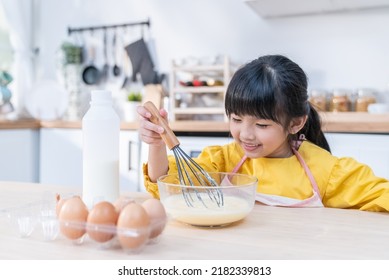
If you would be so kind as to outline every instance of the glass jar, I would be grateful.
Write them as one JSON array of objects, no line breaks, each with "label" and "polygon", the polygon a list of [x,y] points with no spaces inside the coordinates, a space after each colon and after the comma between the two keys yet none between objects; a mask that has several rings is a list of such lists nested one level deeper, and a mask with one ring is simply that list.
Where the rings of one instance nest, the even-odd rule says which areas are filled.
[{"label": "glass jar", "polygon": [[365,112],[369,111],[367,109],[370,104],[376,103],[376,99],[374,90],[370,89],[359,89],[357,92],[357,97],[355,109],[356,112]]},{"label": "glass jar", "polygon": [[333,112],[347,112],[351,111],[351,100],[350,100],[348,91],[342,90],[334,90],[330,103],[330,111]]},{"label": "glass jar", "polygon": [[322,90],[312,90],[309,95],[309,101],[313,106],[316,110],[321,111],[326,111],[327,109],[327,92]]}]

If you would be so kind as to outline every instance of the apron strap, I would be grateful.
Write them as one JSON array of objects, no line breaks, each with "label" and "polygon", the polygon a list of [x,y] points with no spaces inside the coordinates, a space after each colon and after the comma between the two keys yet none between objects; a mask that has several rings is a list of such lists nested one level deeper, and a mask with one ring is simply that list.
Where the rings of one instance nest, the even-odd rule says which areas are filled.
[{"label": "apron strap", "polygon": [[232,173],[237,173],[237,172],[246,160],[247,159],[247,155],[244,155],[239,162],[234,168],[231,172]]},{"label": "apron strap", "polygon": [[305,161],[302,157],[300,153],[293,147],[292,146],[292,150],[295,155],[304,169],[310,181],[313,188],[313,191],[321,198],[319,189],[315,179],[312,173],[307,165]]}]

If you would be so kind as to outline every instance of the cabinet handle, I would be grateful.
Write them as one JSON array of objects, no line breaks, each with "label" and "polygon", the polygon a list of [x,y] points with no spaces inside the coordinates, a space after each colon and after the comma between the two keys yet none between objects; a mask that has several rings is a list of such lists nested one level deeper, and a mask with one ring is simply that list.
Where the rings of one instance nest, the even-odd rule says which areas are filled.
[{"label": "cabinet handle", "polygon": [[132,151],[131,153],[132,149],[132,141],[129,141],[128,160],[128,170],[132,170],[131,163],[131,157]]}]

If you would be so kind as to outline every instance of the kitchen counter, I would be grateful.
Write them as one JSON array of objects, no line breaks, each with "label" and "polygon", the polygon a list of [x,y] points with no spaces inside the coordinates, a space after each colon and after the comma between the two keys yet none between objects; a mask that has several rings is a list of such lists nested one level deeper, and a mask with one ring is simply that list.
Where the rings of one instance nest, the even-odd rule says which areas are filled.
[{"label": "kitchen counter", "polygon": [[[58,193],[62,194],[71,192],[70,188],[63,189],[57,186],[27,183],[7,182],[0,182],[0,243],[3,247],[0,251],[0,259],[131,259],[138,260],[149,259],[153,260],[190,259],[270,259],[274,260],[281,259],[389,259],[388,229],[389,225],[389,218],[387,213],[374,213],[355,210],[346,210],[326,208],[293,208],[273,207],[256,204],[254,209],[246,219],[228,227],[212,229],[193,227],[170,220],[157,243],[148,245],[138,254],[125,254],[120,248],[102,250],[95,247],[90,243],[86,242],[80,245],[75,245],[61,237],[53,241],[44,241],[37,232],[28,238],[20,238],[9,224],[3,210],[10,207],[17,207],[40,199],[45,195]],[[150,196],[145,193],[128,193],[140,202]]]},{"label": "kitchen counter", "polygon": [[324,132],[339,132],[362,133],[389,133],[389,114],[381,114],[359,113],[327,113],[321,113],[322,124]]},{"label": "kitchen counter", "polygon": [[[360,133],[380,133],[389,134],[389,114],[350,113],[332,113],[326,112],[321,114],[324,132],[337,132]],[[228,123],[221,121],[176,121],[169,124],[175,132],[223,133],[228,134]],[[63,120],[53,121],[23,120],[13,121],[4,121],[0,120],[0,129],[7,129],[30,128],[34,129],[43,128],[81,128],[81,121],[61,121]],[[136,130],[139,125],[135,122],[122,122],[121,129],[126,130]]]},{"label": "kitchen counter", "polygon": [[0,119],[0,130],[3,129],[39,129],[41,126],[41,124],[39,120],[29,119],[11,120],[4,120]]}]

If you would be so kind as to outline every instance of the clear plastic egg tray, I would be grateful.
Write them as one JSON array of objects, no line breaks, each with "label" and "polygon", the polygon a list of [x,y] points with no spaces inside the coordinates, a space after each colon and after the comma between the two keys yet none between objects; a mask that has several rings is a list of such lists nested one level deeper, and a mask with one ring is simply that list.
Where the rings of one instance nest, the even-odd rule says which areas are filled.
[{"label": "clear plastic egg tray", "polygon": [[[11,232],[21,238],[37,238],[49,242],[54,242],[65,239],[72,245],[81,245],[85,243],[92,243],[95,248],[102,249],[120,249],[127,253],[139,253],[146,245],[158,242],[162,233],[152,239],[149,234],[157,229],[163,229],[167,221],[165,220],[151,220],[150,226],[141,228],[118,228],[113,225],[108,225],[88,224],[87,222],[59,221],[56,214],[55,203],[43,201],[38,201],[15,207],[0,209],[0,216],[4,216],[12,229]],[[83,232],[79,238],[72,239],[63,234],[63,228]],[[99,242],[92,238],[88,233],[92,232],[96,236],[110,236],[113,238],[103,238],[105,241]]]}]

